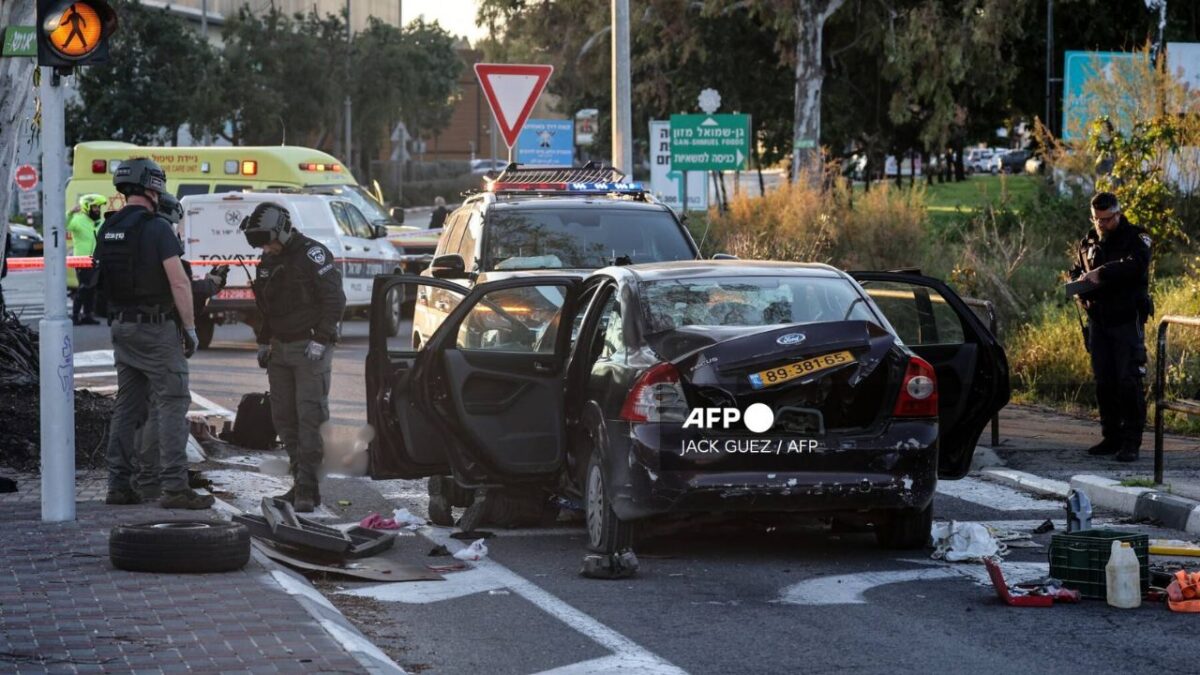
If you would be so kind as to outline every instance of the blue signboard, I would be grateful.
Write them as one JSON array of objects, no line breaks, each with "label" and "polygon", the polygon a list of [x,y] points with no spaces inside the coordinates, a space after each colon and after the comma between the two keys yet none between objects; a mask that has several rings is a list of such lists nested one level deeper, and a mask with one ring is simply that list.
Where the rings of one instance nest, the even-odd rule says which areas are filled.
[{"label": "blue signboard", "polygon": [[572,120],[557,120],[531,119],[526,122],[518,138],[516,153],[516,159],[518,163],[537,166],[572,166],[574,157],[574,124]]},{"label": "blue signboard", "polygon": [[[1126,67],[1136,58],[1144,58],[1137,54],[1121,52],[1066,51],[1064,62],[1063,111],[1061,136],[1065,139],[1082,139],[1086,138],[1092,112],[1089,108],[1093,102],[1093,96],[1088,94],[1087,87],[1088,81],[1101,77],[1113,79],[1112,69]],[[1110,116],[1119,117],[1119,111],[1106,111]]]}]

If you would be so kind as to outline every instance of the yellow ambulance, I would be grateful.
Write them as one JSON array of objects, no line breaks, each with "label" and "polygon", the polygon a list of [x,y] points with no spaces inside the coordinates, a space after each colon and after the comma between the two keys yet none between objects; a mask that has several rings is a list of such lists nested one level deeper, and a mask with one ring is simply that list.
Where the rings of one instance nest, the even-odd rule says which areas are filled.
[{"label": "yellow ambulance", "polygon": [[110,210],[123,207],[123,197],[113,189],[112,174],[122,161],[135,157],[149,157],[158,163],[166,172],[168,189],[181,199],[190,195],[269,190],[292,190],[336,196],[351,202],[374,224],[396,225],[403,221],[403,211],[399,209],[386,210],[379,197],[358,184],[353,175],[334,157],[315,149],[293,146],[146,147],[117,141],[95,141],[76,144],[74,149],[73,174],[66,187],[66,203],[69,209],[84,194],[95,193],[107,196]]}]

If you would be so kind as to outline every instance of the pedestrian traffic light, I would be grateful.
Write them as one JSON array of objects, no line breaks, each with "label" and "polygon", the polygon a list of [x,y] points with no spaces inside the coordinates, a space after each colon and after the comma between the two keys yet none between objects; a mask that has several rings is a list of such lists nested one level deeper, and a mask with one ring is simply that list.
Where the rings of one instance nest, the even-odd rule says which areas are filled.
[{"label": "pedestrian traffic light", "polygon": [[38,65],[43,66],[65,68],[103,63],[108,59],[108,39],[117,27],[117,14],[105,0],[37,0],[37,31]]}]

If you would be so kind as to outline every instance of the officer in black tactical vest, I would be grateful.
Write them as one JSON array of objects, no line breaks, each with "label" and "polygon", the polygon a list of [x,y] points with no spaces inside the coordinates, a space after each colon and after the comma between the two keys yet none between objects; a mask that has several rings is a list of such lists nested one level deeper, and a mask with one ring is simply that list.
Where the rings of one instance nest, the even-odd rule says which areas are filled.
[{"label": "officer in black tactical vest", "polygon": [[1079,242],[1075,267],[1069,272],[1072,279],[1089,283],[1093,288],[1080,294],[1079,299],[1089,315],[1085,335],[1095,379],[1103,439],[1087,451],[1093,455],[1116,455],[1117,461],[1130,462],[1138,460],[1146,416],[1146,406],[1143,386],[1147,361],[1144,337],[1144,324],[1154,311],[1148,288],[1152,243],[1146,231],[1130,223],[1121,212],[1117,198],[1111,193],[1097,193],[1091,201],[1093,229]]},{"label": "officer in black tactical vest", "polygon": [[114,186],[126,199],[126,206],[107,219],[98,234],[94,261],[99,274],[98,289],[105,296],[118,376],[118,390],[107,451],[108,477],[107,504],[137,504],[143,500],[131,485],[136,453],[135,430],[147,417],[151,395],[159,404],[157,429],[147,429],[145,433],[157,433],[161,454],[162,508],[207,509],[213,504],[213,496],[196,494],[188,485],[186,447],[188,436],[186,415],[190,402],[187,360],[197,348],[190,280],[181,262],[182,248],[169,222],[157,213],[159,198],[166,190],[166,175],[150,158],[133,158],[122,163],[114,173]]},{"label": "officer in black tactical vest", "polygon": [[[158,499],[161,495],[161,453],[158,434],[153,432],[158,428],[160,406],[152,395],[148,417],[135,436],[135,446],[138,450],[133,486],[143,500]],[[202,279],[193,279],[191,264],[186,259],[180,259],[186,274],[191,281],[194,314],[198,316],[204,309],[208,299],[216,295],[226,284],[229,269],[227,265],[214,266]],[[169,193],[163,193],[159,198],[158,213],[168,220],[174,228],[180,228],[184,210],[178,199]],[[183,244],[183,233],[176,229],[176,235]]]},{"label": "officer in black tactical vest", "polygon": [[333,346],[346,301],[340,273],[333,256],[325,246],[293,229],[288,211],[281,205],[264,201],[240,225],[250,246],[263,249],[253,287],[262,322],[258,335],[258,364],[268,370],[272,419],[291,460],[293,488],[280,497],[292,502],[297,512],[312,512],[320,503],[318,475],[324,452],[320,428],[329,418],[328,396],[330,389]]}]

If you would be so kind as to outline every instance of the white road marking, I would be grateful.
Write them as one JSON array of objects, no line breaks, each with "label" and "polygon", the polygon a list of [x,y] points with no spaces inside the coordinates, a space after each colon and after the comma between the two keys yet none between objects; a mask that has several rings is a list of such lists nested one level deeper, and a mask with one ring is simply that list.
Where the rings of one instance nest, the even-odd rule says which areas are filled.
[{"label": "white road marking", "polygon": [[115,365],[115,357],[114,350],[95,350],[91,351],[78,352],[74,354],[74,366],[76,369],[81,368],[111,366]]},{"label": "white road marking", "polygon": [[937,492],[950,497],[967,501],[996,510],[1009,511],[1062,509],[1062,504],[1055,500],[1038,499],[1025,493],[1006,486],[969,477],[957,480],[939,481],[937,485]]},{"label": "white road marking", "polygon": [[[683,673],[684,671],[645,649],[633,641],[522,577],[494,560],[485,559],[472,563],[478,576],[466,583],[473,587],[488,586],[489,591],[496,588],[507,588],[573,629],[613,652],[612,661],[604,661],[604,665],[620,662],[623,670],[647,673]],[[443,545],[453,552],[465,547],[466,543],[450,538],[450,529],[427,527],[418,531],[432,542]],[[382,600],[381,592],[404,593],[404,588],[427,582],[413,582],[404,584],[384,584],[342,592]],[[592,668],[596,660],[566,666],[574,671],[560,669],[556,672],[576,673],[601,672]],[[432,583],[450,585],[466,572],[447,575],[447,581]]]},{"label": "white road marking", "polygon": [[[946,579],[969,579],[980,585],[991,586],[985,565],[970,563],[947,563],[929,560],[902,560],[902,562],[925,566],[912,569],[866,572],[818,577],[785,587],[775,602],[784,604],[807,605],[826,605],[867,604],[866,593],[879,586],[912,581],[928,581]],[[1032,578],[1042,578],[1048,574],[1048,563],[1034,562],[1001,562],[1001,568],[1008,583],[1020,582]]]},{"label": "white road marking", "polygon": [[[490,570],[477,567],[469,570],[446,574],[446,581],[419,581],[383,584],[339,592],[338,594],[369,598],[385,602],[397,602],[409,604],[428,604],[504,588],[506,583]],[[443,560],[448,564],[458,562],[451,558],[434,558],[430,564],[437,564]]]},{"label": "white road marking", "polygon": [[193,402],[200,406],[209,414],[216,416],[223,416],[232,418],[235,416],[233,412],[213,402],[207,398],[191,390],[191,397]]}]

